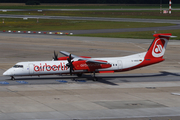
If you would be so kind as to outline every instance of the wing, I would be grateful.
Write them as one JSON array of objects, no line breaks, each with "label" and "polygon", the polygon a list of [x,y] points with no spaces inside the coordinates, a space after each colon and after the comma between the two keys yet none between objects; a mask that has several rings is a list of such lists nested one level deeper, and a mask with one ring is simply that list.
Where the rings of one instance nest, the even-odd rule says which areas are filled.
[{"label": "wing", "polygon": [[[92,63],[103,64],[110,64],[106,61],[98,60],[89,60],[91,59],[81,57],[71,54],[71,56],[73,58],[75,58],[79,61],[85,60],[87,64],[88,63]],[[69,56],[70,54],[71,53],[69,53],[65,51],[60,51],[60,53],[66,56]]]},{"label": "wing", "polygon": [[[66,56],[69,56],[70,54],[71,53],[69,53],[65,51],[60,51],[60,53]],[[71,56],[73,58],[81,58],[75,55],[71,54]]]},{"label": "wing", "polygon": [[87,59],[86,63],[91,63],[104,64],[110,64],[106,61],[93,60]]}]

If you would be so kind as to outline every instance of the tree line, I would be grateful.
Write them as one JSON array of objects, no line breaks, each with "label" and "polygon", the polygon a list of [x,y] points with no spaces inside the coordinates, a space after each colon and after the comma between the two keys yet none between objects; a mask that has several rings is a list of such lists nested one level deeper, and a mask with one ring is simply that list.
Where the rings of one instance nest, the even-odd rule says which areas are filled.
[{"label": "tree line", "polygon": [[[160,3],[164,4],[168,4],[169,2],[169,0],[15,0],[17,1],[11,0],[0,0],[0,3],[24,3],[32,1],[37,1],[41,3],[70,3],[85,4],[160,4]],[[177,4],[179,3],[180,5],[180,0],[171,0],[173,4]]]}]

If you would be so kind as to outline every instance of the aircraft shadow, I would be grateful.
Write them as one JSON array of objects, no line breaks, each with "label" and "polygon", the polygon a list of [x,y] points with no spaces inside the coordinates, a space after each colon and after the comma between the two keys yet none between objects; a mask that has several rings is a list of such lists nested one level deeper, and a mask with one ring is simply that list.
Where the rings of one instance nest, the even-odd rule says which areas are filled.
[{"label": "aircraft shadow", "polygon": [[[171,73],[172,72],[160,71],[160,73],[157,73],[157,74],[150,74],[150,75],[126,75],[125,77],[124,75],[122,76],[122,75],[116,75],[116,76],[106,76],[104,78],[106,77],[106,78],[141,78],[142,77],[143,78],[143,77],[161,77],[161,76],[168,76],[168,75],[171,75],[171,76],[180,76],[180,74],[177,73]],[[103,77],[102,77],[103,78]]]},{"label": "aircraft shadow", "polygon": [[[122,82],[134,82],[132,81],[127,81],[129,80],[125,80],[129,78],[139,78],[154,77],[169,76],[169,75],[174,76],[180,76],[180,74],[163,71],[159,71],[161,72],[157,74],[141,75],[137,74],[138,75],[133,74],[135,75],[128,75],[114,74],[116,75],[111,74],[103,76],[103,73],[102,76],[97,76],[95,77],[99,80],[95,82],[98,82],[110,85],[119,85],[110,81],[116,78],[126,78],[126,79],[122,80],[124,79],[119,80]],[[92,75],[83,75],[82,77],[72,76],[62,76],[50,77],[45,76],[41,77],[43,76],[39,77],[28,77],[24,78],[26,77],[19,78],[21,77],[16,78],[16,80],[32,80],[30,81],[35,80],[49,80],[64,79],[64,80],[66,79],[70,79],[75,81],[82,80],[88,81],[92,81],[93,79]],[[9,78],[8,80],[10,80]]]},{"label": "aircraft shadow", "polygon": [[[70,79],[75,82],[78,81],[76,82],[80,81],[84,81],[82,80],[89,81],[93,81],[93,77],[90,75],[83,75],[82,77],[72,76],[64,76],[50,77],[44,77],[46,76],[40,77],[29,77],[27,78],[23,77],[21,78],[19,77],[15,79],[16,81],[19,80],[17,81],[22,80],[32,80],[30,81],[35,80],[33,81],[40,80],[51,80],[64,79],[62,80]],[[99,80],[93,82],[98,82],[110,85],[119,85],[112,82],[106,80],[101,77],[97,76],[99,77],[95,77]],[[10,80],[9,78],[8,80]]]}]

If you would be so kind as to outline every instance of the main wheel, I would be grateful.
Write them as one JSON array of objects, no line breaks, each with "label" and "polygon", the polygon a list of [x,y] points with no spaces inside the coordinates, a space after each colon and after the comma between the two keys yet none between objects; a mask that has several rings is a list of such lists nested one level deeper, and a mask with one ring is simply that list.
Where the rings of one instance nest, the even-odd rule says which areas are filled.
[{"label": "main wheel", "polygon": [[77,76],[80,77],[82,76],[82,73],[78,73]]},{"label": "main wheel", "polygon": [[11,80],[15,81],[13,80],[15,80],[14,76],[11,76]]},{"label": "main wheel", "polygon": [[94,77],[93,80],[94,81],[98,81],[98,78]]}]

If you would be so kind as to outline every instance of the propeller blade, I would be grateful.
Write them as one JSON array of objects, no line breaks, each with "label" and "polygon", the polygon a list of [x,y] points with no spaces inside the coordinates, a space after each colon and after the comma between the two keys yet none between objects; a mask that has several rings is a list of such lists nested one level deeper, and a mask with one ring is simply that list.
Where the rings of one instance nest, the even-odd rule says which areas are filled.
[{"label": "propeller blade", "polygon": [[69,56],[69,62],[71,62],[71,53]]},{"label": "propeller blade", "polygon": [[69,67],[67,68],[70,68],[70,75],[72,75],[72,71],[75,71],[73,70],[73,66],[72,62],[74,61],[71,61],[71,53],[67,59],[68,63],[65,65]]},{"label": "propeller blade", "polygon": [[54,60],[58,60],[58,53],[57,55],[54,49],[54,57],[53,58]]},{"label": "propeller blade", "polygon": [[72,67],[70,67],[70,75],[72,75]]}]

